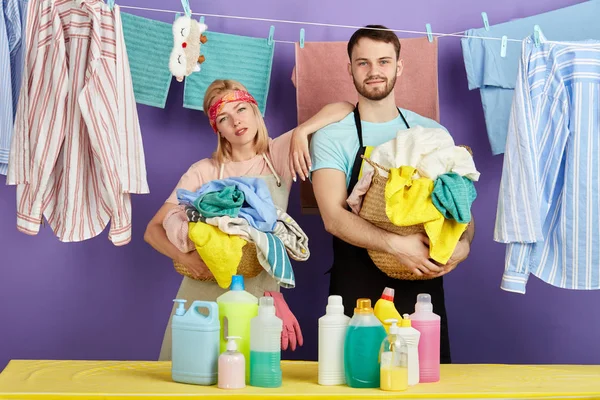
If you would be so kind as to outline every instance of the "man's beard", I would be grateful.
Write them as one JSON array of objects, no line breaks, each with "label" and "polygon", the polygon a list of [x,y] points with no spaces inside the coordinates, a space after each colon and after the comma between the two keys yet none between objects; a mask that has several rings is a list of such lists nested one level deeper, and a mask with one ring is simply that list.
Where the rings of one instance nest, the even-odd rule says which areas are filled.
[{"label": "man's beard", "polygon": [[[391,81],[384,77],[379,76],[375,77],[370,77],[365,80],[361,85],[353,78],[354,84],[359,94],[364,97],[370,100],[376,101],[381,100],[387,97],[394,89],[395,84],[396,80],[396,76],[394,75]],[[386,84],[384,89],[377,90],[369,89],[366,82],[370,80],[375,80],[377,79],[384,80]]]}]

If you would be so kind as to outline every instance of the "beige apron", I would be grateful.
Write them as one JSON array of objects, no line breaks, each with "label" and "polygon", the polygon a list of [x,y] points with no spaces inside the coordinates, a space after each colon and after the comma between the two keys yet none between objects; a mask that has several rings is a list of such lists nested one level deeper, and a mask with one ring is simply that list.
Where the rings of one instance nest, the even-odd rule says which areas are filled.
[{"label": "beige apron", "polygon": [[[198,281],[184,276],[176,297],[176,298],[188,300],[186,304],[188,307],[194,300],[215,301],[221,295],[230,290],[221,288],[216,282],[210,281]],[[287,208],[289,197],[289,192],[274,169],[269,159],[263,154],[266,162],[273,174],[260,176],[256,177],[263,179],[267,185],[274,203],[276,206],[285,211]],[[245,290],[252,294],[258,298],[262,297],[265,291],[279,291],[279,286],[266,270],[262,272],[254,278],[244,279]],[[172,338],[171,323],[176,307],[174,303],[164,335],[159,357],[159,361],[170,361],[172,354]],[[219,179],[222,179],[223,171],[223,165],[221,165]]]}]

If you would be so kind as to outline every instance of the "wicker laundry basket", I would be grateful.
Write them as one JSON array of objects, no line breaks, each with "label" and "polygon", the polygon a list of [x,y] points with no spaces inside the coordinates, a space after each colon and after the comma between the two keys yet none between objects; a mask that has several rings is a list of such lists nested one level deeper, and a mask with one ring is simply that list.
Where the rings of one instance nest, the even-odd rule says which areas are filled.
[{"label": "wicker laundry basket", "polygon": [[[363,199],[361,208],[359,212],[359,216],[376,226],[384,230],[403,236],[419,233],[427,234],[423,224],[419,224],[410,226],[398,226],[392,223],[387,216],[386,212],[385,189],[388,178],[383,176],[379,173],[379,169],[389,172],[389,170],[363,156],[364,160],[373,166],[374,172],[371,184]],[[387,253],[374,250],[368,250],[368,254],[376,266],[387,275],[392,278],[404,280],[426,280],[433,278],[427,275],[417,275],[408,268],[400,263],[394,255]],[[472,155],[471,149],[467,146],[464,146]]]},{"label": "wicker laundry basket", "polygon": [[[264,269],[260,264],[257,257],[257,252],[255,244],[248,241],[242,248],[242,257],[238,266],[237,271],[237,275],[243,275],[245,279],[253,278],[260,274]],[[207,278],[196,278],[190,273],[186,266],[173,260],[175,270],[180,274],[195,280],[204,281],[216,281],[213,275]]]}]

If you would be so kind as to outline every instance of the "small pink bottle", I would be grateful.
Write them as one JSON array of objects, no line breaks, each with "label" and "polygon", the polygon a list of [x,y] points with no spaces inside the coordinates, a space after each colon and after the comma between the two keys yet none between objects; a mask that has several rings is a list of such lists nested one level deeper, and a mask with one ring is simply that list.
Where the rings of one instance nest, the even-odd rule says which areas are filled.
[{"label": "small pink bottle", "polygon": [[228,336],[227,339],[226,351],[219,356],[218,365],[218,387],[222,389],[240,389],[245,387],[245,358],[243,354],[237,350],[237,345],[234,339],[241,339],[240,337],[234,336]]},{"label": "small pink bottle", "polygon": [[440,381],[440,345],[441,317],[433,312],[433,307],[430,294],[418,294],[415,306],[415,311],[410,317],[412,323],[412,327],[416,329],[420,332],[420,339],[418,344],[419,366],[419,383],[436,382]]}]

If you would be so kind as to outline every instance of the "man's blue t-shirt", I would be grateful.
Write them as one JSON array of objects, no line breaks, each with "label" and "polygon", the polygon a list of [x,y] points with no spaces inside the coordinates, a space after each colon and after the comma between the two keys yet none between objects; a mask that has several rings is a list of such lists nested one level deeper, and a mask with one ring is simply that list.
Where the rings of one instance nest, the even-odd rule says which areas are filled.
[{"label": "man's blue t-shirt", "polygon": [[[346,187],[350,182],[353,165],[360,146],[353,113],[351,113],[342,120],[324,127],[313,134],[310,147],[312,166],[312,171],[325,168],[330,168],[340,170],[346,174]],[[391,121],[380,123],[362,121],[363,141],[363,146],[377,146],[395,138],[398,130],[407,128],[400,115]],[[408,110],[400,109],[410,127],[421,126],[427,128],[445,128],[435,121]]]}]

